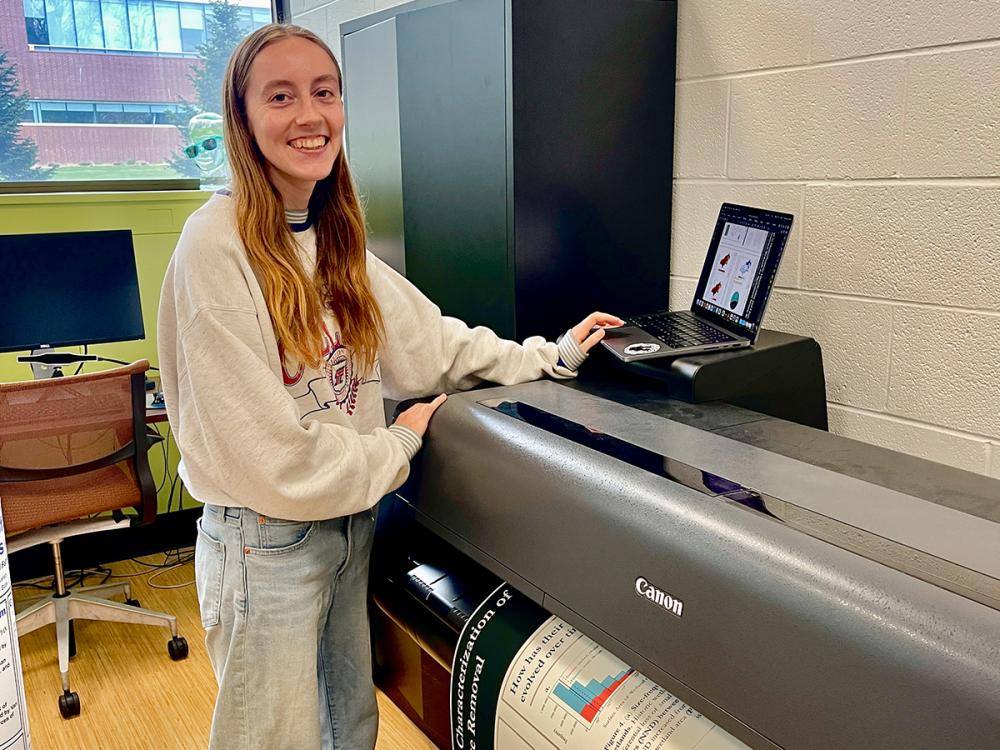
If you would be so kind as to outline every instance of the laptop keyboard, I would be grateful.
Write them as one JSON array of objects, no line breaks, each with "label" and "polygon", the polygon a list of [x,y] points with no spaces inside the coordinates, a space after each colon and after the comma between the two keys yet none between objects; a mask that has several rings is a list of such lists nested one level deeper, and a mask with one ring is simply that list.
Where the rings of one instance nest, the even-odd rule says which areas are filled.
[{"label": "laptop keyboard", "polygon": [[669,348],[683,348],[708,344],[723,343],[738,339],[700,320],[692,315],[666,312],[636,316],[629,321],[665,343]]}]

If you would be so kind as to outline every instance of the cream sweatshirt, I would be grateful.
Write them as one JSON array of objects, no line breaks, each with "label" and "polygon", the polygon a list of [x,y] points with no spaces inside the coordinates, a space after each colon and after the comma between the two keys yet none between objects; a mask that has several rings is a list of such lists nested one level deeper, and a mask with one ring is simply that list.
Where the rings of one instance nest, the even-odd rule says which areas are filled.
[{"label": "cream sweatshirt", "polygon": [[[341,342],[338,322],[328,315],[323,324],[324,353],[319,368],[283,362],[264,298],[236,229],[234,200],[218,193],[187,220],[163,281],[157,328],[161,379],[169,422],[181,454],[178,472],[190,494],[199,502],[248,508],[272,517],[302,521],[333,518],[365,510],[404,482],[421,441],[415,432],[398,425],[386,428],[382,396],[399,400],[467,388],[484,381],[510,385],[543,377],[570,378],[586,357],[572,335],[565,335],[558,346],[535,336],[521,344],[501,339],[485,327],[470,328],[457,319],[447,317],[409,282],[369,252],[367,272],[385,322],[384,338],[373,372],[362,372],[351,350]],[[315,234],[311,228],[294,234],[305,267],[315,269]]]}]

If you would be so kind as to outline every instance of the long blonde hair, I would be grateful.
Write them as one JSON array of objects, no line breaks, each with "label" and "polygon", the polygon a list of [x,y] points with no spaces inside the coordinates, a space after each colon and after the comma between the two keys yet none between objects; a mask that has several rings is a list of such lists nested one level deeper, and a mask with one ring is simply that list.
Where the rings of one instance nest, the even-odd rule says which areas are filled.
[{"label": "long blonde hair", "polygon": [[316,231],[317,265],[314,280],[301,265],[293,236],[287,224],[281,196],[266,174],[266,161],[250,132],[245,100],[251,65],[258,54],[268,45],[283,38],[300,37],[317,45],[329,55],[341,77],[341,67],[329,47],[314,33],[296,25],[270,24],[254,31],[236,47],[227,65],[223,93],[224,138],[229,156],[240,237],[260,281],[277,339],[285,356],[317,368],[324,348],[322,317],[324,308],[329,309],[337,319],[344,342],[353,348],[365,373],[373,369],[383,330],[383,319],[366,274],[366,241],[364,217],[342,148],[328,177],[316,183],[310,202],[310,212]]}]

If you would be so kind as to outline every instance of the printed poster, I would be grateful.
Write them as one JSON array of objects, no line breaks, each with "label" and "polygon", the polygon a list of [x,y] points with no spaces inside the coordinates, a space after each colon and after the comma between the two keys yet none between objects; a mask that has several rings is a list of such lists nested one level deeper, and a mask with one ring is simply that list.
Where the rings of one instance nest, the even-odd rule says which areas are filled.
[{"label": "printed poster", "polygon": [[748,747],[651,680],[643,676],[563,620],[552,615],[505,583],[496,589],[471,616],[460,637],[453,666],[451,688],[452,750],[713,750],[736,750]]},{"label": "printed poster", "polygon": [[6,543],[2,518],[0,514],[0,750],[31,750],[22,668],[18,644],[13,597]]}]

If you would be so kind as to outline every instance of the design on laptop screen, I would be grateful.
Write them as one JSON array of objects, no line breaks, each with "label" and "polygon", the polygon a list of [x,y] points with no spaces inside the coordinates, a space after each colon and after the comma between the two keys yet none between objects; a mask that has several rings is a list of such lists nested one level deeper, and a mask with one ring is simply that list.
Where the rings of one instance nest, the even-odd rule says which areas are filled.
[{"label": "design on laptop screen", "polygon": [[789,215],[728,204],[724,204],[720,213],[710,247],[695,295],[694,305],[732,330],[745,334],[754,334],[759,327],[793,218]]}]

